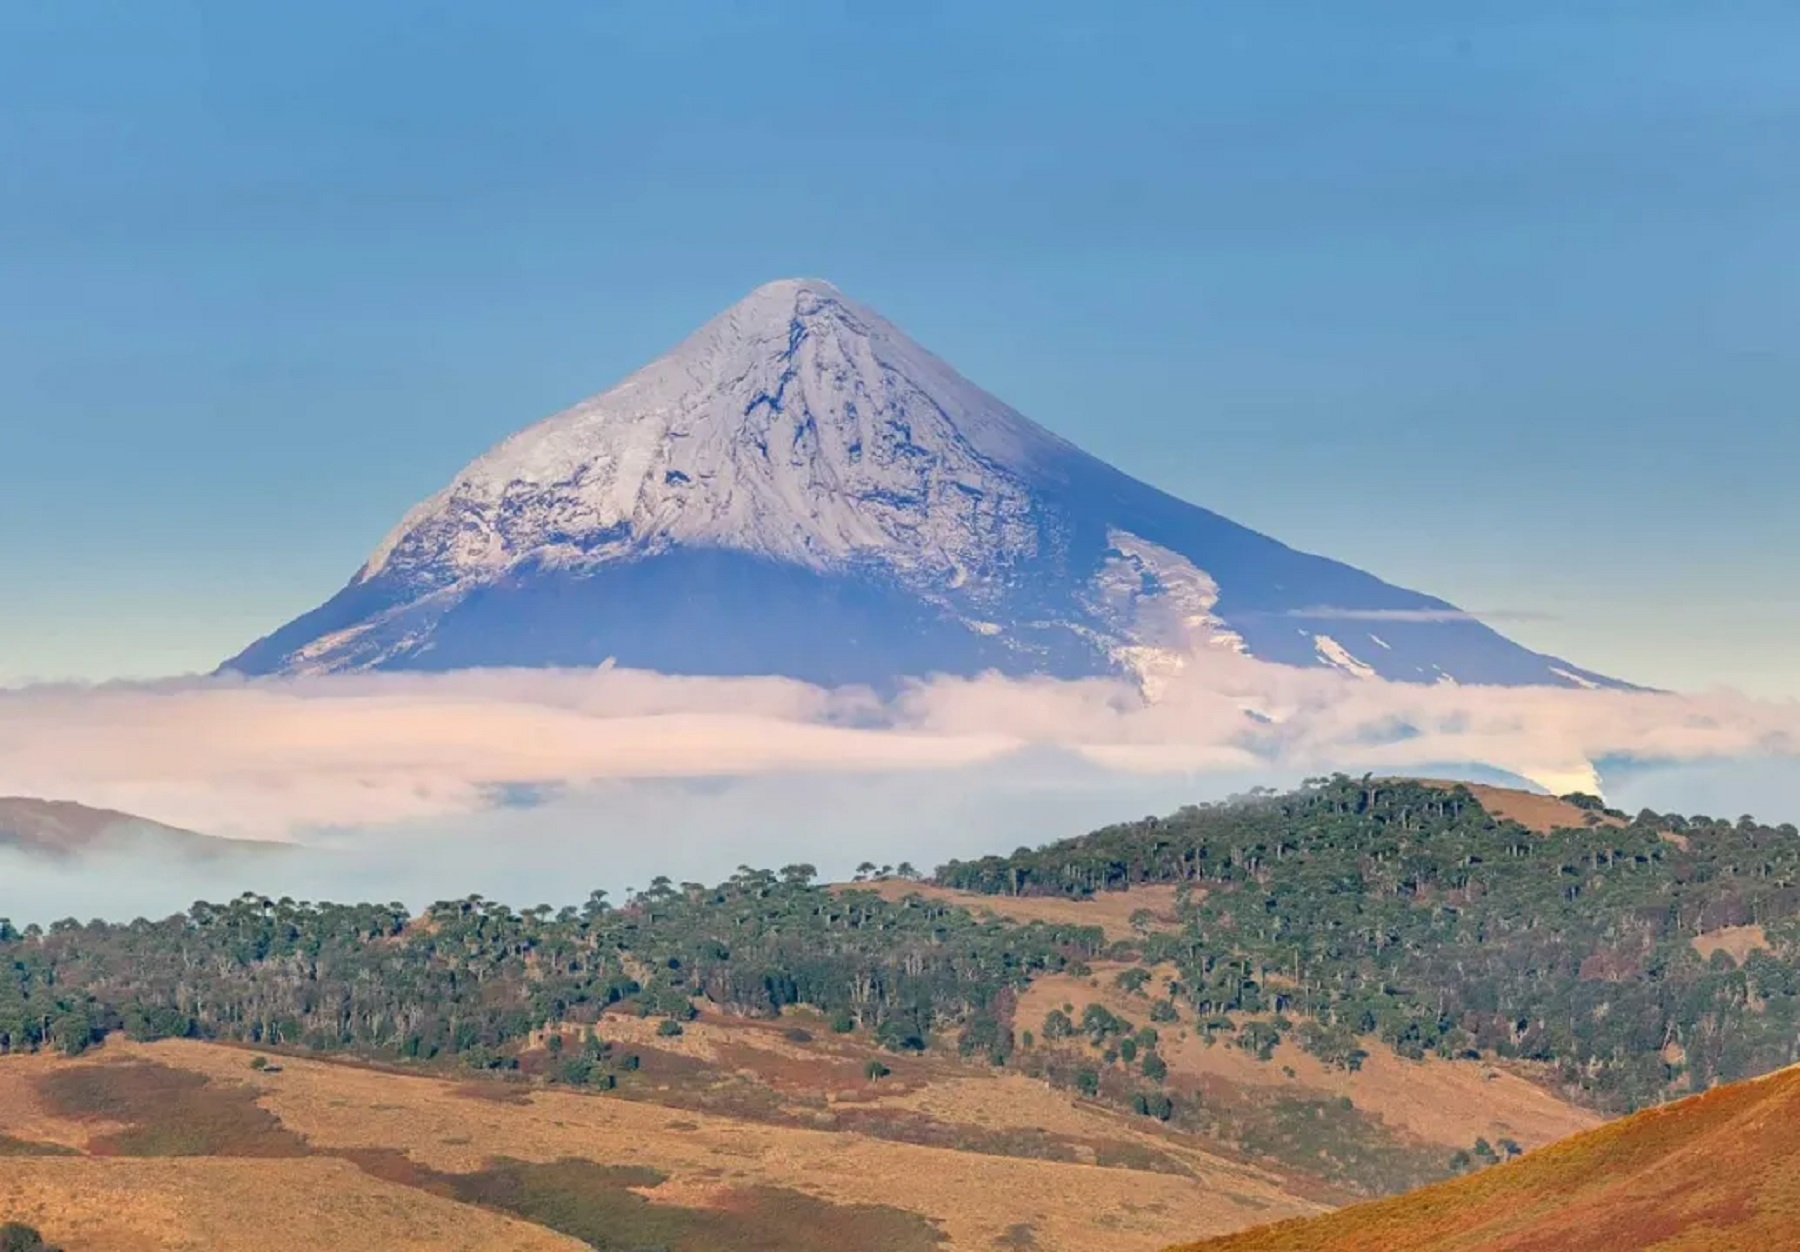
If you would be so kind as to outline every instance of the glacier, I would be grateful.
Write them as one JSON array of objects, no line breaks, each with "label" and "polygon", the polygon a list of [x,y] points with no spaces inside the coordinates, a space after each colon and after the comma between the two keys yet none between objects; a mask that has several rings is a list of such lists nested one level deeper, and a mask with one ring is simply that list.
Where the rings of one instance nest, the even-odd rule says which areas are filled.
[{"label": "glacier", "polygon": [[782,675],[825,685],[866,684],[882,688],[930,674],[1132,678],[1150,695],[1206,649],[1391,681],[1605,688],[1623,684],[1520,646],[1448,603],[1284,544],[1130,477],[1031,421],[968,381],[881,316],[823,281],[793,278],[764,285],[618,385],[507,437],[406,514],[338,594],[229,659],[220,669],[250,675],[616,664],[691,675]]}]

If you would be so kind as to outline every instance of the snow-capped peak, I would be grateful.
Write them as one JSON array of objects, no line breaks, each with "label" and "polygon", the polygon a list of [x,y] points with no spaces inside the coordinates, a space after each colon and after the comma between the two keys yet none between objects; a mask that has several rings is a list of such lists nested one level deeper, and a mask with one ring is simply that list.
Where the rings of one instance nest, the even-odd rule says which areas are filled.
[{"label": "snow-capped peak", "polygon": [[469,465],[443,490],[413,510],[377,548],[359,577],[367,581],[391,569],[441,585],[505,568],[523,559],[578,565],[677,542],[727,547],[819,568],[841,567],[863,555],[882,551],[912,569],[953,578],[971,566],[1030,554],[1036,541],[1027,520],[1031,504],[1017,471],[1073,449],[977,388],[880,317],[818,279],[788,279],[761,286],[665,355],[610,389],[513,435]]},{"label": "snow-capped peak", "polygon": [[[1522,649],[1436,600],[1286,546],[1124,475],[1029,420],[966,379],[879,314],[818,279],[785,279],[760,287],[618,385],[504,439],[404,517],[340,594],[226,663],[248,673],[384,668],[621,664],[683,672],[784,674],[819,682],[878,682],[929,672],[1131,676],[1152,692],[1208,649],[1419,683],[1453,672],[1462,682],[1604,684],[1607,680]],[[1331,631],[1362,613],[1384,623],[1379,646],[1355,656]]]}]

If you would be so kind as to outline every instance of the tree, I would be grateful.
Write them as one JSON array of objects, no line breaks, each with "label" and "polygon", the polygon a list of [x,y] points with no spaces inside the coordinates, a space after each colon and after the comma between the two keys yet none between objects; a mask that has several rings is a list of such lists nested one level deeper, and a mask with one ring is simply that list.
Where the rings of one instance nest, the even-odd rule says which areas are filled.
[{"label": "tree", "polygon": [[20,1223],[10,1222],[0,1226],[0,1252],[60,1252],[60,1249],[47,1243],[39,1231],[33,1227]]}]

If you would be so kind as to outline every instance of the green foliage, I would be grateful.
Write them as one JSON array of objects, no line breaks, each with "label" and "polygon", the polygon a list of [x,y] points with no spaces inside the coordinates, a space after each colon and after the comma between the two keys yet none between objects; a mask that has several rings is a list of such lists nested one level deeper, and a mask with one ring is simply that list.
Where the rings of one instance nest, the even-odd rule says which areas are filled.
[{"label": "green foliage", "polygon": [[1115,984],[1128,993],[1139,994],[1150,979],[1150,971],[1141,967],[1134,967],[1121,972],[1115,979]]},{"label": "green foliage", "polygon": [[961,1054],[985,1056],[992,1064],[1004,1065],[1014,1050],[1013,1032],[991,1012],[984,1009],[972,1014],[958,1034],[958,1049]]},{"label": "green foliage", "polygon": [[[508,1070],[521,1067],[577,1086],[601,1086],[636,1068],[586,1034],[576,1057],[554,1042],[532,1058],[533,1037],[574,1039],[610,1009],[663,1018],[670,1035],[701,1006],[767,1019],[809,1005],[840,1034],[861,1030],[892,1051],[921,1051],[951,1040],[966,1055],[1013,1064],[1015,995],[1041,974],[1087,976],[1091,959],[1139,956],[1117,985],[1147,998],[1154,965],[1175,967],[1171,999],[1145,998],[1147,1017],[1269,1058],[1284,1036],[1331,1065],[1357,1069],[1372,1035],[1405,1056],[1499,1056],[1541,1062],[1599,1106],[1621,1108],[1800,1061],[1800,840],[1793,828],[1645,813],[1626,823],[1576,798],[1591,823],[1541,836],[1489,815],[1466,789],[1339,776],[1293,792],[1183,810],[1046,846],[942,867],[938,881],[965,890],[1078,897],[1145,883],[1175,883],[1180,931],[1144,924],[1117,946],[1092,927],[987,920],[939,899],[820,887],[811,866],[741,871],[714,887],[659,879],[617,908],[595,891],[580,908],[514,910],[478,896],[436,904],[415,920],[398,904],[311,904],[250,894],[155,921],[0,928],[0,1051],[83,1050],[118,1028],[138,1038],[196,1037]],[[1050,1011],[1037,1032],[1046,1045],[1074,1041],[1161,1084],[1168,1074],[1151,1032],[1098,1004]],[[1690,940],[1720,926],[1761,925],[1769,950],[1702,961]],[[1100,1089],[1093,1069],[1061,1080]],[[873,877],[911,877],[870,866]]]},{"label": "green foliage", "polygon": [[1152,1117],[1162,1121],[1168,1121],[1173,1116],[1174,1106],[1170,1096],[1163,1092],[1147,1092],[1139,1091],[1132,1096],[1132,1109],[1140,1115]]},{"label": "green foliage", "polygon": [[1327,1024],[1307,1019],[1299,1025],[1297,1036],[1302,1048],[1330,1066],[1356,1072],[1369,1054],[1360,1046],[1358,1036],[1341,1024]]},{"label": "green foliage", "polygon": [[1272,1022],[1252,1021],[1243,1025],[1232,1042],[1235,1046],[1252,1053],[1260,1060],[1269,1061],[1282,1038],[1280,1031]]},{"label": "green foliage", "polygon": [[[1201,806],[1017,853],[945,865],[937,877],[947,886],[991,894],[1083,896],[1155,882],[1193,889],[1180,907],[1184,930],[1134,939],[1146,965],[1166,960],[1178,966],[1180,993],[1208,1040],[1239,1024],[1241,1045],[1263,1056],[1271,1041],[1246,1015],[1285,1014],[1300,1045],[1331,1064],[1354,1070],[1366,1056],[1361,1038],[1372,1035],[1410,1057],[1491,1055],[1551,1063],[1561,1082],[1614,1111],[1800,1062],[1800,843],[1792,827],[1645,812],[1628,821],[1589,796],[1570,799],[1585,812],[1582,824],[1544,835],[1491,816],[1467,789],[1341,776],[1312,782],[1297,792]],[[1699,959],[1689,941],[1711,929],[1762,925],[1771,945],[1737,965],[1727,956]],[[1662,1060],[1671,1044],[1682,1049],[1681,1070]],[[1152,1001],[1152,1021],[1174,1015]]]},{"label": "green foliage", "polygon": [[9,1222],[0,1226],[0,1252],[61,1252],[58,1248],[48,1244],[38,1230],[22,1223]]},{"label": "green foliage", "polygon": [[1099,1003],[1091,1003],[1084,1010],[1080,1024],[1080,1030],[1095,1047],[1104,1046],[1112,1037],[1130,1034],[1133,1028],[1131,1021],[1114,1014]]},{"label": "green foliage", "polygon": [[401,905],[312,904],[247,894],[226,904],[199,903],[167,920],[126,925],[59,923],[48,931],[7,929],[0,938],[0,1052],[52,1047],[77,1053],[116,1028],[143,1039],[186,1036],[421,1060],[454,1058],[481,1071],[515,1069],[533,1033],[566,1023],[591,1024],[611,1005],[665,1018],[665,1035],[694,1018],[698,1001],[731,1013],[773,1017],[789,1006],[813,1005],[842,1033],[866,1026],[885,1047],[923,1051],[939,1030],[953,1030],[973,1053],[1002,1061],[1012,1048],[1011,1032],[992,1011],[997,997],[1100,950],[1099,931],[979,920],[965,910],[917,896],[895,903],[870,892],[839,893],[814,884],[809,866],[779,873],[747,869],[714,888],[661,880],[617,909],[596,891],[582,909],[515,911],[477,896],[436,904],[414,922]]}]

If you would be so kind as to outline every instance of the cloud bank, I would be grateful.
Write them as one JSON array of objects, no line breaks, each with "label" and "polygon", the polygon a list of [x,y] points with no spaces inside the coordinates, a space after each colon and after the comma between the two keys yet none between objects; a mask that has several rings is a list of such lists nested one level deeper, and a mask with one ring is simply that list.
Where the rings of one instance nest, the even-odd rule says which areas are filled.
[{"label": "cloud bank", "polygon": [[0,792],[79,800],[214,834],[297,840],[320,832],[472,818],[520,796],[575,794],[594,787],[662,779],[940,775],[1048,750],[1124,776],[1235,776],[1414,770],[1447,762],[1479,763],[1560,790],[1597,788],[1595,762],[1608,759],[1659,763],[1791,758],[1800,753],[1800,704],[1764,702],[1726,691],[1697,697],[1657,693],[1406,685],[1220,655],[1198,659],[1152,704],[1119,682],[939,678],[883,700],[863,689],[826,690],[783,679],[688,678],[614,669],[338,676],[275,681],[199,680],[93,687],[34,687],[0,692]]}]

